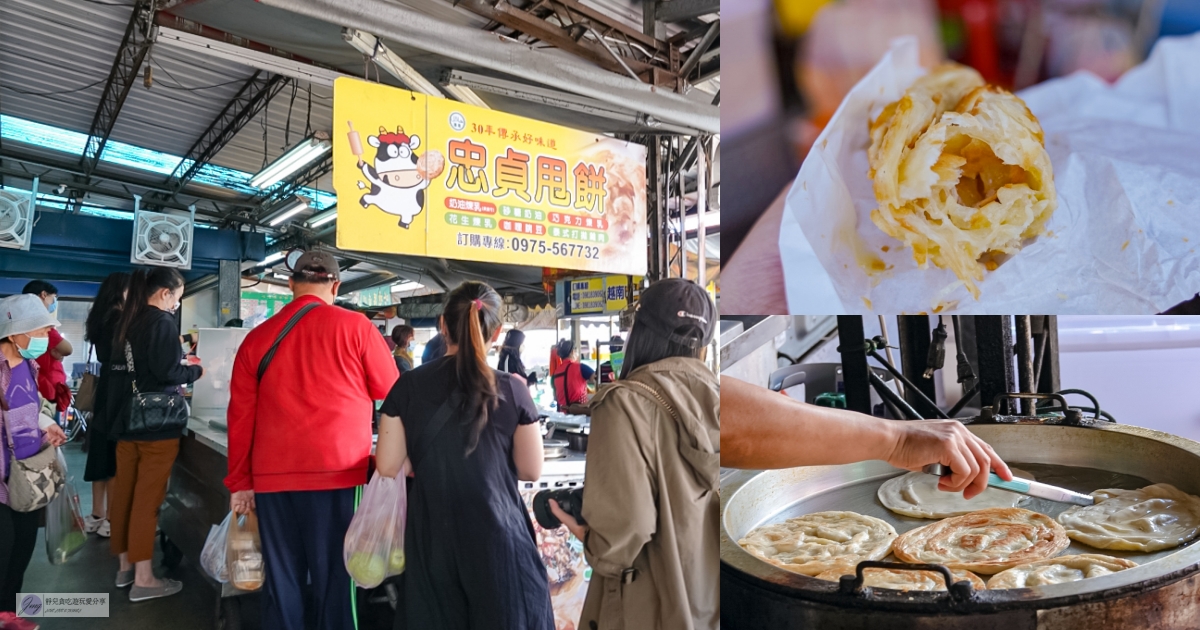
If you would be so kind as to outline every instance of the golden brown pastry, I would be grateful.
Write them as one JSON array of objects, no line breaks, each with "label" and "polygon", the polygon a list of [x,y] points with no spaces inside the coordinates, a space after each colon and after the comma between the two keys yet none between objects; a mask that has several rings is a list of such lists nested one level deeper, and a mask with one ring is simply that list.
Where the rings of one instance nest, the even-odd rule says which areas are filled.
[{"label": "golden brown pastry", "polygon": [[1125,559],[1097,554],[1080,554],[1076,555],[1066,555],[1022,565],[1001,572],[988,579],[988,589],[1010,589],[1071,582],[1106,575],[1137,566],[1135,562]]},{"label": "golden brown pastry", "polygon": [[1058,522],[1064,526],[1070,538],[1096,548],[1150,552],[1173,548],[1190,541],[1200,535],[1200,498],[1183,492],[1169,484],[1156,484],[1137,490],[1104,489],[1093,493],[1096,503],[1091,506],[1075,506],[1059,515]]},{"label": "golden brown pastry", "polygon": [[[917,571],[876,568],[866,568],[864,572],[864,586],[875,588],[885,588],[906,591],[943,591],[948,589],[944,583],[944,577],[937,571]],[[842,575],[855,575],[857,562],[843,562],[824,572],[815,576],[818,580],[839,581]],[[985,590],[987,586],[982,578],[969,571],[951,570],[952,575],[956,581],[969,581],[976,590]]]},{"label": "golden brown pastry", "polygon": [[1021,508],[991,508],[943,520],[908,531],[897,538],[893,545],[893,552],[900,561],[915,563],[938,563],[953,569],[961,569],[986,574],[992,574],[1020,565],[1056,556],[1069,546],[1070,540],[1062,526],[1048,516]]},{"label": "golden brown pastry", "polygon": [[829,511],[810,514],[754,529],[739,541],[740,545],[753,555],[787,570],[811,576],[824,572],[840,562],[858,562],[864,560],[879,560],[888,554],[897,533],[890,524],[878,518],[847,511]]},{"label": "golden brown pastry", "polygon": [[935,266],[952,270],[976,299],[985,269],[995,269],[1002,257],[1017,253],[1028,239],[1042,235],[1056,204],[1052,170],[1040,125],[1021,99],[997,86],[986,85],[976,71],[956,64],[945,64],[916,81],[899,101],[887,105],[869,126],[871,142],[867,153],[878,207],[870,217],[882,231],[912,247],[914,259],[923,269],[931,261]]}]

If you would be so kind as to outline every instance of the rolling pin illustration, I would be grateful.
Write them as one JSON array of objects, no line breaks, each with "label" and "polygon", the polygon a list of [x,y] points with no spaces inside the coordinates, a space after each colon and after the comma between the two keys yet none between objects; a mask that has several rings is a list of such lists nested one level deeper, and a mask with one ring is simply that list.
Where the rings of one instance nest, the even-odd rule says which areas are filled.
[{"label": "rolling pin illustration", "polygon": [[351,148],[352,153],[357,157],[359,166],[363,164],[362,156],[363,152],[363,149],[359,133],[354,129],[351,121],[346,121],[350,130],[348,134],[348,138]]}]

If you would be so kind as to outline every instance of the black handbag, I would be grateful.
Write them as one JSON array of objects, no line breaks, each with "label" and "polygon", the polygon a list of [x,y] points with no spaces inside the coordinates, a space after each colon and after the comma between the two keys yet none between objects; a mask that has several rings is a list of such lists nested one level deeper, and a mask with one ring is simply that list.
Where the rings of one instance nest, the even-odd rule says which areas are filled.
[{"label": "black handbag", "polygon": [[190,412],[189,406],[183,394],[162,392],[144,393],[138,391],[131,347],[128,341],[125,345],[126,364],[132,388],[132,398],[122,437],[135,440],[138,436],[173,430],[179,430],[186,427]]}]

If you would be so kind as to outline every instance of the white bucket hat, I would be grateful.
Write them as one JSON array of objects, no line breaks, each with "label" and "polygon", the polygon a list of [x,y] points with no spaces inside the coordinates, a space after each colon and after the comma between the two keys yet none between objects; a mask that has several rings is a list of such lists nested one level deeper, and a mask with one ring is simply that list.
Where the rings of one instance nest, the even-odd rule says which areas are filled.
[{"label": "white bucket hat", "polygon": [[37,295],[27,294],[19,294],[0,299],[0,339],[9,337],[13,335],[28,333],[48,326],[57,327],[61,324],[55,316],[49,313],[41,299]]}]

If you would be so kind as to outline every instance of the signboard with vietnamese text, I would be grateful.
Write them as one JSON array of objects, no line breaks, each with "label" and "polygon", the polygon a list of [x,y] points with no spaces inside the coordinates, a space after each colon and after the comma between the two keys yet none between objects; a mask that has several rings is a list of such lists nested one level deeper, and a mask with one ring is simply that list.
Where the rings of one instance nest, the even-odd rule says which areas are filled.
[{"label": "signboard with vietnamese text", "polygon": [[337,244],[343,249],[638,275],[646,272],[646,149],[641,145],[361,80],[340,77],[334,84],[334,183],[338,196]]},{"label": "signboard with vietnamese text", "polygon": [[557,302],[563,316],[588,315],[612,315],[624,311],[637,297],[642,281],[642,277],[614,276],[578,278],[560,281],[557,288]]}]

